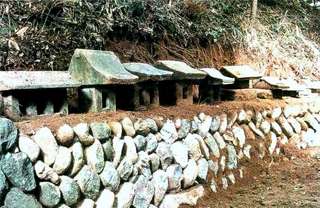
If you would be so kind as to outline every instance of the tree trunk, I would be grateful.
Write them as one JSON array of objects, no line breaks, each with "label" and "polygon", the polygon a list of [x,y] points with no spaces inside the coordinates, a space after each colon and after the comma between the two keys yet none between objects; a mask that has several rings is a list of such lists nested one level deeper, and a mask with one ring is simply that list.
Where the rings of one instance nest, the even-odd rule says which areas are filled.
[{"label": "tree trunk", "polygon": [[256,19],[257,12],[257,8],[258,0],[252,0],[252,10],[251,17],[253,21]]}]

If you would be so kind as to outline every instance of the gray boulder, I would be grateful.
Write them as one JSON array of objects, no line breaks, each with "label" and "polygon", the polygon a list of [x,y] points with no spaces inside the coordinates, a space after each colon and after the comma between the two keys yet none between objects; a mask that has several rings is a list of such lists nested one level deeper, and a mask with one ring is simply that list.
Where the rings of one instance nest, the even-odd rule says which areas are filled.
[{"label": "gray boulder", "polygon": [[54,207],[59,204],[59,203],[61,199],[61,194],[59,188],[53,184],[49,182],[40,182],[39,185],[39,199],[41,203],[42,204],[46,207]]},{"label": "gray boulder", "polygon": [[35,162],[39,156],[40,154],[40,149],[38,145],[32,140],[28,137],[23,135],[21,136],[20,136],[18,140],[18,144],[20,151],[26,153],[32,162]]},{"label": "gray boulder", "polygon": [[132,122],[130,118],[126,117],[121,121],[121,123],[123,128],[127,136],[129,136],[133,137],[136,133],[135,129]]},{"label": "gray boulder", "polygon": [[160,157],[155,153],[153,153],[149,155],[150,167],[152,172],[154,172],[158,170],[160,166]]},{"label": "gray boulder", "polygon": [[155,135],[151,133],[149,133],[146,138],[147,143],[146,148],[146,152],[149,154],[155,151],[158,145],[158,143],[157,139]]},{"label": "gray boulder", "polygon": [[124,139],[126,150],[125,158],[131,162],[133,164],[137,162],[138,158],[138,156],[136,146],[133,139],[131,137],[127,136],[125,136]]},{"label": "gray boulder", "polygon": [[188,150],[187,146],[182,143],[183,142],[178,141],[178,142],[173,143],[170,148],[174,159],[176,163],[177,163],[183,168],[185,168],[187,166],[188,162]]},{"label": "gray boulder", "polygon": [[75,179],[78,184],[83,195],[88,198],[94,200],[98,197],[100,188],[100,179],[98,175],[87,166],[85,165],[76,176],[74,179]]},{"label": "gray boulder", "polygon": [[164,196],[167,191],[168,187],[168,177],[166,173],[162,170],[157,170],[159,171],[154,172],[152,179],[152,181],[151,181],[154,186],[155,190],[154,195],[154,205],[157,206],[160,204]]},{"label": "gray boulder", "polygon": [[197,161],[198,167],[198,178],[200,182],[206,182],[208,173],[208,170],[209,168],[207,160],[203,158],[201,158],[201,159]]},{"label": "gray boulder", "polygon": [[214,116],[212,119],[211,125],[210,127],[210,131],[213,133],[219,130],[220,126],[220,117],[218,116]]},{"label": "gray boulder", "polygon": [[65,124],[59,128],[57,132],[57,139],[60,144],[64,145],[68,145],[72,143],[74,138],[74,132],[72,128],[72,127],[67,124]]},{"label": "gray boulder", "polygon": [[5,198],[4,205],[5,208],[42,208],[42,205],[37,201],[33,195],[26,194],[21,190],[17,188],[11,188],[11,189],[8,193]]},{"label": "gray boulder", "polygon": [[191,159],[197,160],[202,157],[201,149],[198,141],[193,134],[188,134],[186,138],[184,139],[184,143],[187,147],[189,151],[189,155]]},{"label": "gray boulder", "polygon": [[117,122],[113,121],[109,123],[109,125],[112,131],[114,136],[120,138],[121,138],[122,134],[122,126],[120,122]]},{"label": "gray boulder", "polygon": [[172,151],[171,150],[170,145],[164,142],[160,142],[158,145],[157,150],[156,148],[156,153],[160,158],[162,169],[166,170],[168,166],[172,163],[173,159]]},{"label": "gray boulder", "polygon": [[176,164],[173,164],[169,166],[166,171],[168,178],[168,190],[173,191],[179,191],[181,188],[181,184],[183,177],[183,171],[180,165]]},{"label": "gray boulder", "polygon": [[137,208],[146,207],[148,207],[150,204],[153,198],[155,190],[153,183],[147,180],[149,179],[144,176],[140,176],[134,186],[135,191],[135,195],[133,201],[133,206]]},{"label": "gray boulder", "polygon": [[14,149],[16,146],[17,139],[18,135],[18,131],[14,124],[11,120],[4,118],[0,118],[0,154],[4,154],[10,150]]},{"label": "gray boulder", "polygon": [[282,134],[282,130],[280,126],[276,121],[272,121],[271,124],[271,130],[278,136],[280,136]]},{"label": "gray boulder", "polygon": [[107,189],[104,189],[100,194],[96,202],[96,208],[113,208],[114,203],[115,199],[115,196],[113,192]]},{"label": "gray boulder", "polygon": [[85,162],[84,151],[81,143],[80,142],[76,142],[70,148],[73,161],[70,168],[70,176],[73,176],[78,173],[84,164]]},{"label": "gray boulder", "polygon": [[228,155],[227,160],[227,164],[226,164],[228,168],[228,169],[232,170],[237,168],[238,161],[237,160],[237,155],[235,147],[233,145],[229,145],[228,143],[227,147],[227,151]]},{"label": "gray boulder", "polygon": [[120,189],[116,196],[117,200],[117,208],[130,208],[132,204],[133,199],[135,194],[134,184],[129,182],[125,182],[120,188]]},{"label": "gray boulder", "polygon": [[226,131],[228,125],[227,114],[223,113],[225,114],[221,114],[220,117],[220,122],[219,133],[222,134]]},{"label": "gray boulder", "polygon": [[178,134],[176,129],[175,126],[174,122],[170,120],[167,120],[160,131],[161,137],[166,143],[171,144],[175,142],[178,138]]},{"label": "gray boulder", "polygon": [[205,137],[208,133],[210,129],[212,121],[212,117],[210,116],[205,116],[204,121],[201,123],[200,123],[198,131],[199,131],[199,134],[201,137]]},{"label": "gray boulder", "polygon": [[145,121],[147,124],[148,128],[149,128],[151,133],[157,133],[158,131],[158,127],[156,121],[151,118],[146,118]]},{"label": "gray boulder", "polygon": [[181,139],[186,137],[190,131],[191,125],[190,121],[186,119],[182,119],[181,121],[181,125],[178,131],[178,138],[180,138]]},{"label": "gray boulder", "polygon": [[133,171],[133,165],[131,161],[126,158],[124,158],[119,165],[117,169],[117,170],[119,174],[120,178],[126,181],[128,180],[131,175]]},{"label": "gray boulder", "polygon": [[54,163],[53,168],[56,172],[56,173],[60,175],[67,171],[70,166],[72,162],[72,157],[70,149],[67,148],[63,146],[60,146],[58,150],[58,152]]},{"label": "gray boulder", "polygon": [[76,181],[69,177],[65,176],[61,176],[61,182],[59,186],[59,188],[62,194],[62,198],[63,198],[66,205],[71,206],[77,203],[80,197],[80,189]]},{"label": "gray boulder", "polygon": [[145,136],[140,135],[136,135],[133,139],[134,142],[136,146],[137,150],[137,151],[141,151],[145,149],[147,140]]},{"label": "gray boulder", "polygon": [[94,143],[91,145],[85,148],[85,156],[87,163],[91,168],[93,170],[98,173],[99,173],[103,170],[104,166],[104,152],[101,144],[99,140],[97,139],[95,139]]},{"label": "gray boulder", "polygon": [[36,162],[34,167],[37,177],[41,180],[47,181],[51,181],[52,183],[57,184],[60,182],[60,178],[58,174],[50,167],[46,164],[39,160],[39,161]]},{"label": "gray boulder", "polygon": [[91,145],[94,141],[94,137],[92,137],[89,133],[89,125],[86,123],[78,123],[73,129],[75,133],[79,139],[79,140],[82,144],[86,146]]},{"label": "gray boulder", "polygon": [[103,185],[107,188],[108,188],[113,191],[117,191],[119,187],[120,183],[120,177],[118,172],[115,168],[111,162],[105,162],[105,165],[103,170],[100,175],[100,178]]},{"label": "gray boulder", "polygon": [[93,136],[94,138],[100,141],[104,141],[108,139],[111,135],[111,129],[108,125],[107,123],[101,122],[94,122],[90,124],[90,128]]},{"label": "gray boulder", "polygon": [[204,140],[206,143],[210,151],[213,155],[214,156],[218,158],[220,157],[220,151],[217,143],[213,136],[209,133],[208,132]]},{"label": "gray boulder", "polygon": [[136,133],[142,135],[146,136],[150,131],[148,122],[146,120],[142,119],[137,119],[137,120],[134,124],[134,126]]},{"label": "gray boulder", "polygon": [[190,159],[187,166],[183,171],[183,188],[187,188],[193,185],[194,184],[196,179],[198,175],[198,167],[196,161],[194,159]]},{"label": "gray boulder", "polygon": [[35,189],[36,187],[36,183],[32,163],[28,156],[25,153],[21,152],[20,153],[10,154],[12,153],[7,153],[1,160],[1,167],[2,171],[13,186],[17,187],[23,190],[24,191],[31,191]]},{"label": "gray boulder", "polygon": [[113,153],[114,151],[113,164],[116,168],[120,162],[122,155],[122,154],[124,147],[124,140],[116,137],[113,140]]},{"label": "gray boulder", "polygon": [[[106,142],[102,144],[103,150],[104,150],[105,160],[110,161],[112,161],[114,156],[114,152],[112,144],[112,140],[107,140]],[[118,136],[117,138],[119,138]]]},{"label": "gray boulder", "polygon": [[6,191],[7,193],[7,190],[9,187],[8,183],[5,176],[1,170],[0,171],[0,201],[3,201],[3,196],[4,198]]}]

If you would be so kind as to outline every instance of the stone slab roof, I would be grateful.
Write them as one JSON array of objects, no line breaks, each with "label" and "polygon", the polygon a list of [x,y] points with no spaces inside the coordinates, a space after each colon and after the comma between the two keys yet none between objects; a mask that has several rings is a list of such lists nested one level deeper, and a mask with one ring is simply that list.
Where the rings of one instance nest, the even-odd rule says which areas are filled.
[{"label": "stone slab roof", "polygon": [[231,78],[223,75],[221,72],[214,68],[200,68],[199,70],[203,71],[208,74],[208,76],[212,79],[217,80],[219,84],[227,85],[229,84],[233,84],[235,80],[234,78]]},{"label": "stone slab roof", "polygon": [[161,60],[156,62],[156,67],[173,72],[173,78],[175,79],[182,80],[180,79],[192,80],[203,79],[206,77],[206,73],[203,72],[199,70],[193,68],[185,63],[180,61],[166,60]]},{"label": "stone slab roof", "polygon": [[56,88],[62,88],[79,87],[80,83],[73,80],[68,72],[56,71],[0,71],[0,91],[18,90],[25,89],[35,89]]},{"label": "stone slab roof", "polygon": [[230,76],[240,80],[245,80],[256,79],[262,77],[262,75],[258,72],[249,66],[247,65],[236,65],[232,66],[223,66],[222,68],[222,72],[228,76]]},{"label": "stone slab roof", "polygon": [[307,85],[297,83],[295,80],[289,78],[287,79],[280,79],[276,77],[264,76],[266,77],[262,77],[261,79],[270,85],[272,89],[281,89],[285,91],[302,91],[307,89],[308,88]]},{"label": "stone slab roof", "polygon": [[125,63],[123,64],[126,70],[133,74],[138,76],[139,77],[139,81],[143,81],[148,80],[157,81],[166,80],[172,78],[173,72],[168,71],[159,69],[149,64],[143,63]]},{"label": "stone slab roof", "polygon": [[109,51],[90,50],[84,49],[76,49],[72,58],[71,62],[69,66],[69,71],[74,79],[78,80],[81,84],[86,85],[93,85],[116,84],[129,84],[137,82],[139,78],[127,71],[121,63],[119,59],[113,52]]}]

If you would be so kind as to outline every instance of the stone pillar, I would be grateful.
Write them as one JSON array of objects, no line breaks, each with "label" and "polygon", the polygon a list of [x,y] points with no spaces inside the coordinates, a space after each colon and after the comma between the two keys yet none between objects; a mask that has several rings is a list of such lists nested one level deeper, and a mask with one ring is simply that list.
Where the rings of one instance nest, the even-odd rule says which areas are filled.
[{"label": "stone pillar", "polygon": [[186,104],[193,104],[193,85],[191,84],[186,84],[185,89],[184,88],[185,92],[184,93],[186,97],[185,100]]},{"label": "stone pillar", "polygon": [[68,101],[65,99],[63,102],[63,103],[59,111],[60,114],[64,115],[68,115],[69,113],[69,108]]},{"label": "stone pillar", "polygon": [[147,91],[149,90],[143,89],[141,94],[143,102],[143,105],[147,107],[149,107],[151,102],[150,93]]},{"label": "stone pillar", "polygon": [[159,91],[158,85],[154,86],[152,90],[153,90],[153,96],[151,100],[151,103],[153,107],[156,107],[160,106]]},{"label": "stone pillar", "polygon": [[103,110],[108,111],[115,112],[116,110],[116,94],[111,90],[107,90],[106,92],[105,90],[106,96],[106,97],[104,101],[105,103],[105,108],[104,106]]},{"label": "stone pillar", "polygon": [[38,114],[37,107],[36,103],[32,102],[29,102],[26,107],[26,116],[37,116]]},{"label": "stone pillar", "polygon": [[101,112],[103,107],[102,100],[102,91],[96,88],[85,88],[81,90],[82,103],[83,102],[84,102],[85,110],[88,112]]},{"label": "stone pillar", "polygon": [[54,106],[53,102],[49,100],[50,101],[47,101],[45,108],[43,112],[44,115],[50,115],[54,114]]},{"label": "stone pillar", "polygon": [[133,86],[133,92],[134,90],[133,95],[133,99],[132,103],[133,101],[133,106],[135,110],[139,109],[140,107],[140,86],[136,85]]},{"label": "stone pillar", "polygon": [[182,83],[177,83],[179,82],[175,83],[176,97],[176,103],[177,105],[182,104],[183,104],[183,87]]},{"label": "stone pillar", "polygon": [[192,87],[193,85],[191,83],[181,82],[177,82],[176,84],[175,82],[176,90],[176,103],[177,105],[182,104],[193,104],[193,100]]},{"label": "stone pillar", "polygon": [[20,118],[21,114],[20,109],[20,105],[18,99],[11,95],[5,97],[3,97],[4,111],[4,115],[11,119],[16,120]]}]

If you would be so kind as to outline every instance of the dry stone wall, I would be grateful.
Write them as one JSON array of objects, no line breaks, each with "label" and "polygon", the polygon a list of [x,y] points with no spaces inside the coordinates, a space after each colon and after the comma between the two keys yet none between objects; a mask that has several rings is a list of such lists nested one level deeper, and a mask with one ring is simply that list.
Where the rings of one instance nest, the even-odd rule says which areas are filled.
[{"label": "dry stone wall", "polygon": [[149,118],[131,119],[127,117],[119,121],[94,122],[89,124],[85,123],[80,123],[75,126],[65,124],[57,130],[53,131],[46,127],[36,130],[33,135],[22,135],[11,121],[5,118],[0,118],[0,152],[1,156],[0,187],[0,193],[1,205],[7,208],[20,207],[61,207],[102,208],[155,207],[167,208],[177,207],[181,204],[195,205],[198,198],[204,194],[203,184],[207,183],[213,192],[218,192],[231,186],[246,175],[246,168],[250,168],[250,160],[258,160],[277,155],[281,155],[281,148],[285,145],[293,145],[300,149],[315,146],[320,146],[320,105],[310,104],[306,106],[290,106],[262,111],[241,110],[233,114],[209,115],[201,113],[190,120],[186,119],[178,119],[174,120],[157,118]]}]

